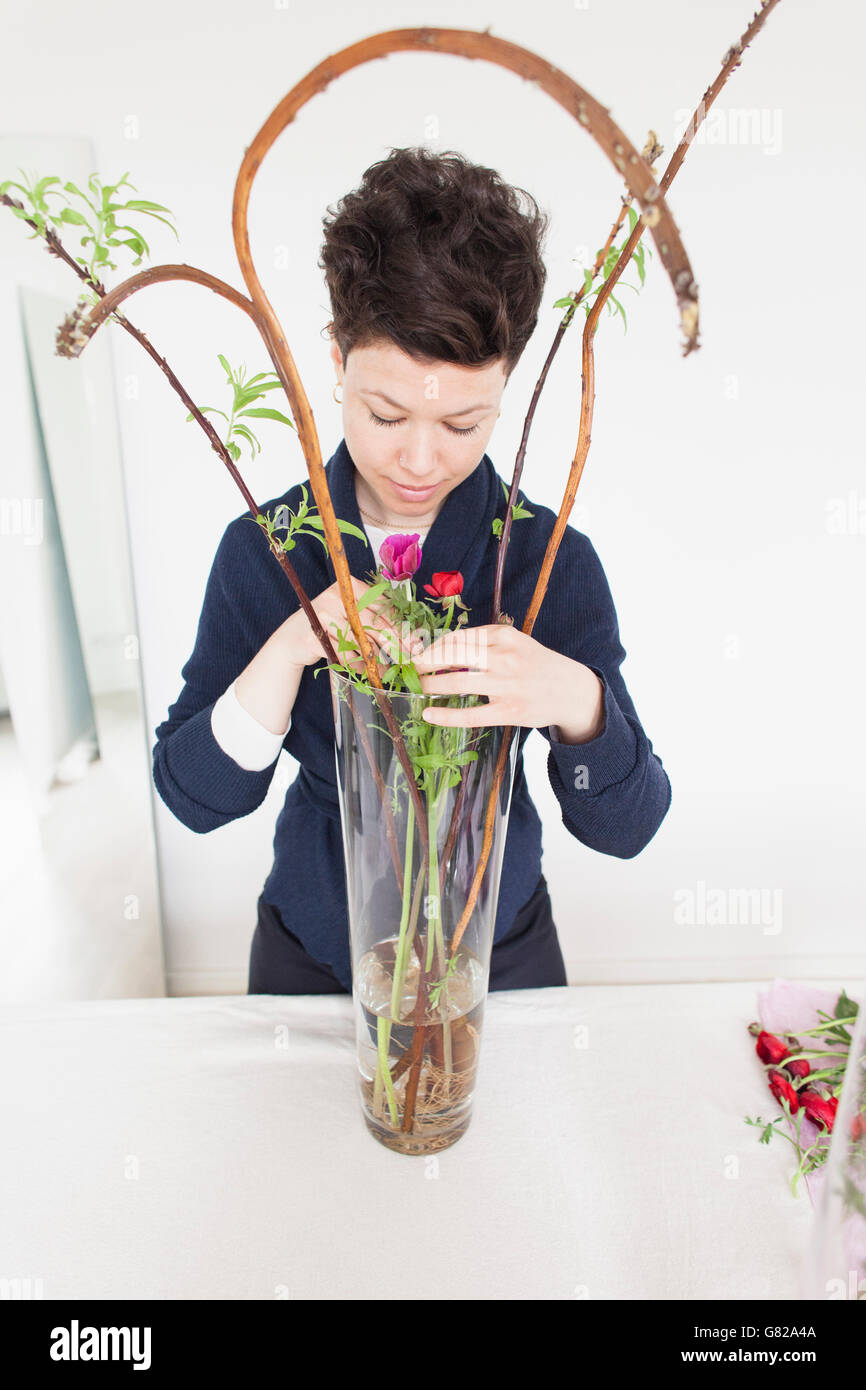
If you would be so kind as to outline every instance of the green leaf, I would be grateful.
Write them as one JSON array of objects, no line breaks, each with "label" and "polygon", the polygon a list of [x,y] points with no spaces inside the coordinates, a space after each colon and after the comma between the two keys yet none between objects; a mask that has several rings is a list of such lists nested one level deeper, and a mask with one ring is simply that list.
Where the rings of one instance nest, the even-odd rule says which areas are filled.
[{"label": "green leaf", "polygon": [[255,457],[257,452],[260,453],[261,449],[260,443],[253,433],[244,426],[234,422],[232,432],[246,439],[251,444],[253,452],[253,457]]},{"label": "green leaf", "polygon": [[271,419],[289,426],[295,428],[293,421],[275,409],[264,408],[245,409],[240,413],[243,418]]},{"label": "green leaf", "polygon": [[44,203],[44,191],[49,185],[60,182],[59,176],[44,176],[35,186],[33,192],[34,200]]},{"label": "green leaf", "polygon": [[226,358],[221,354],[217,354],[218,359],[226,372],[229,380],[233,380],[232,371]]},{"label": "green leaf", "polygon": [[305,530],[300,531],[296,534],[306,534],[314,536],[321,542],[326,553],[328,553],[328,549],[327,542],[324,537],[320,535],[315,531],[309,531]]},{"label": "green leaf", "polygon": [[147,212],[167,212],[173,216],[170,209],[164,205],[146,200],[135,199],[128,202],[125,205],[128,209]]},{"label": "green leaf", "polygon": [[261,381],[259,377],[267,375],[263,373],[256,377],[249,380],[244,383],[244,391],[249,391],[253,399],[256,398],[266,391],[274,389],[282,389],[282,382],[277,378],[265,381]]},{"label": "green leaf", "polygon": [[83,225],[89,227],[89,223],[83,214],[72,208],[66,207],[60,210],[57,220],[61,222],[76,225]]},{"label": "green leaf", "polygon": [[622,306],[612,293],[611,293],[607,302],[609,307],[611,303],[613,304],[622,317],[624,325],[624,331],[626,331],[627,325],[625,312]]},{"label": "green leaf", "polygon": [[356,602],[357,608],[360,612],[383,593],[384,593],[390,582],[386,579],[383,579],[370,587]]}]

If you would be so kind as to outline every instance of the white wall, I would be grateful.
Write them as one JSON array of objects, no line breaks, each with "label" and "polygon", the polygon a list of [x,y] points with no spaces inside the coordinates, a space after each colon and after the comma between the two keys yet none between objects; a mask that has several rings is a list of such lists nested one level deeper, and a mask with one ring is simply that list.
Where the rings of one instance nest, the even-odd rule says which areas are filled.
[{"label": "white wall", "polygon": [[[623,291],[630,327],[606,318],[596,338],[597,396],[592,448],[572,522],[591,534],[612,584],[628,659],[623,670],[645,725],[673,780],[674,804],[655,840],[636,861],[611,860],[583,849],[561,826],[538,737],[526,763],[545,824],[545,866],[572,981],[863,974],[866,965],[861,860],[864,829],[861,612],[866,522],[859,415],[859,263],[853,251],[864,200],[858,110],[861,11],[850,2],[834,12],[837,36],[815,64],[815,6],[783,0],[729,82],[710,130],[690,152],[669,196],[701,289],[702,349],[683,360],[672,292],[654,258],[641,297]],[[683,108],[692,109],[756,7],[743,0],[696,6],[685,0],[515,4],[287,5],[154,0],[146,15],[97,2],[66,8],[56,0],[8,20],[11,44],[39,54],[39,112],[29,63],[6,63],[4,127],[75,125],[94,140],[103,177],[129,169],[141,196],[169,205],[177,217],[182,243],[153,226],[153,261],[190,261],[242,287],[229,219],[235,176],[245,147],[286,90],[326,55],[377,30],[424,24],[493,30],[562,66],[604,103],[639,147],[652,126],[670,154]],[[322,213],[394,144],[456,148],[531,190],[552,213],[547,308],[509,388],[488,453],[509,478],[529,395],[560,316],[551,303],[580,281],[572,256],[600,245],[619,206],[620,186],[603,155],[550,99],[500,68],[437,55],[401,54],[351,72],[310,103],[273,149],[254,185],[250,216],[254,254],[314,405],[325,459],[342,436],[323,330],[329,307],[317,261]],[[122,331],[111,329],[115,351],[149,728],[154,728],[178,693],[214,549],[227,521],[245,509],[240,494],[153,364]],[[248,945],[281,794],[295,770],[284,757],[269,798],[256,814],[204,838],[191,834],[155,798],[170,991],[245,989]],[[165,285],[143,293],[127,307],[201,403],[220,403],[219,350],[257,372],[269,363],[242,315],[193,286]],[[539,409],[523,480],[528,495],[556,508],[574,447],[579,393],[579,339],[563,346]],[[674,903],[704,890],[764,889],[771,920],[678,925]],[[265,499],[306,475],[297,442],[273,427],[267,459],[244,467],[253,495]],[[737,112],[763,113],[763,136],[745,143],[735,137]]]}]

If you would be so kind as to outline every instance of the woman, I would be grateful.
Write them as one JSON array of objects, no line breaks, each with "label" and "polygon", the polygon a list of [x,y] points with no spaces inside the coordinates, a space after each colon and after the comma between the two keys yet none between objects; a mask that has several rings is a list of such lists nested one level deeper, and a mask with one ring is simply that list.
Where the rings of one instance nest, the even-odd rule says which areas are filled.
[{"label": "woman", "polygon": [[[513,521],[500,606],[514,624],[490,624],[497,547],[493,522],[506,514],[503,484],[486,452],[507,382],[535,327],[546,275],[540,249],[548,222],[532,198],[456,153],[392,149],[326,219],[321,261],[332,304],[331,355],[342,391],[343,439],[325,467],[336,516],[366,530],[369,545],[347,533],[342,540],[358,597],[375,569],[380,541],[393,532],[418,534],[423,549],[416,592],[438,571],[458,571],[483,659],[475,669],[431,674],[445,663],[436,647],[415,657],[425,692],[487,695],[485,706],[428,711],[434,723],[515,725],[519,751],[501,875],[490,971],[490,989],[563,985],[566,975],[541,863],[541,824],[523,775],[522,744],[533,727],[549,741],[548,774],[568,831],[588,847],[623,858],[636,856],[653,836],[669,807],[671,784],[641,725],[619,670],[625,654],[605,573],[588,537],[567,526],[532,636],[520,632],[556,514],[524,498],[531,517]],[[312,672],[325,656],[261,529],[248,511],[227,526],[212,566],[193,652],[183,669],[184,689],[155,733],[154,781],[166,805],[191,829],[201,834],[255,810],[264,800],[283,746],[301,765],[276,824],[273,865],[260,895],[249,970],[249,993],[349,992],[352,979],[330,688]],[[300,540],[291,557],[317,615],[331,635],[348,624],[331,563],[322,546]],[[385,608],[373,604],[371,637],[383,648],[397,636]],[[262,506],[270,514],[301,502],[300,483]]]}]

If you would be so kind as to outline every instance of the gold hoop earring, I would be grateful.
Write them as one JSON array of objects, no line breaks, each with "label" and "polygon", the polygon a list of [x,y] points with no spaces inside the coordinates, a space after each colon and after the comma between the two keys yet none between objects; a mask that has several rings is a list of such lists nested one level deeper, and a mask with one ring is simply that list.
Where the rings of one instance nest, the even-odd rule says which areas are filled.
[{"label": "gold hoop earring", "polygon": [[336,395],[337,386],[341,386],[342,382],[337,382],[334,387],[332,391],[332,395],[337,404],[342,404],[342,395],[339,399]]}]

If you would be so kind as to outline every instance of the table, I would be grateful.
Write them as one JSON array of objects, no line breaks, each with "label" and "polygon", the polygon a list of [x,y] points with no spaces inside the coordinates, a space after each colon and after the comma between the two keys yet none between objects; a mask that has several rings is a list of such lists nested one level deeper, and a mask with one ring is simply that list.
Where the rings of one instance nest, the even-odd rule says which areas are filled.
[{"label": "table", "polygon": [[45,1299],[418,1299],[795,1299],[813,1225],[809,1194],[790,1195],[794,1150],[779,1138],[764,1146],[743,1116],[776,1114],[747,1032],[763,982],[571,986],[493,993],[488,999],[472,1124],[458,1143],[434,1157],[408,1157],[385,1150],[365,1130],[357,1097],[352,1006],[348,996],[231,996],[8,1005],[0,1013],[4,1057],[0,1095],[5,1134],[0,1149],[0,1274],[27,1281]]}]

